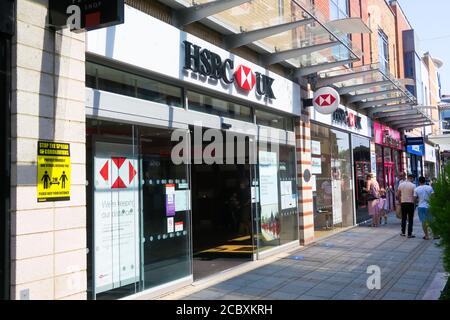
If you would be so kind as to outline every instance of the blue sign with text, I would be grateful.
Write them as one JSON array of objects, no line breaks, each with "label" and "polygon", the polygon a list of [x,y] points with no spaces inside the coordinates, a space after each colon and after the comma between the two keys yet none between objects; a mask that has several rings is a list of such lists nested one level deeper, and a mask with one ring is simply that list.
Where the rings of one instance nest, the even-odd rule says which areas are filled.
[{"label": "blue sign with text", "polygon": [[419,144],[421,145],[407,145],[406,151],[411,154],[417,155],[420,156],[424,156],[425,154],[425,148],[423,144]]}]

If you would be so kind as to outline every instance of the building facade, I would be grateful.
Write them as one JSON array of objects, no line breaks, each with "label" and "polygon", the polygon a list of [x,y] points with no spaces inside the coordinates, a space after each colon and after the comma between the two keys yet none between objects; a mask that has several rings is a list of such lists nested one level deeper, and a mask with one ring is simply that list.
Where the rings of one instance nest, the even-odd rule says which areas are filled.
[{"label": "building facade", "polygon": [[[393,181],[400,171],[406,170],[405,146],[399,142],[406,131],[429,125],[429,115],[416,112],[417,101],[401,83],[403,62],[399,59],[405,26],[396,25],[397,11],[383,0],[354,1],[328,0],[267,1],[168,1],[126,0],[122,23],[90,31],[72,32],[68,28],[56,29],[49,21],[49,1],[10,0],[14,29],[0,29],[0,78],[0,98],[12,106],[2,118],[9,120],[2,135],[1,176],[11,183],[1,191],[2,228],[0,272],[3,298],[17,299],[150,299],[233,267],[303,245],[308,245],[331,230],[350,228],[369,219],[363,190],[367,173],[373,172],[384,187],[393,189]],[[327,115],[316,105],[330,102],[330,96],[311,99],[323,87],[333,87],[340,101],[333,112]],[[412,125],[403,121],[412,117]]]}]

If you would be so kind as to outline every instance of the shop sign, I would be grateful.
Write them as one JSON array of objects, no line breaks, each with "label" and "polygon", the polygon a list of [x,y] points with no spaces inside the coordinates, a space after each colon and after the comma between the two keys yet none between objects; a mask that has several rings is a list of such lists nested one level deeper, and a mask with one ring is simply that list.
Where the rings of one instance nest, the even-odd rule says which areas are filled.
[{"label": "shop sign", "polygon": [[110,0],[106,1],[98,0],[49,0],[50,21],[50,25],[59,28],[63,28],[69,24],[72,31],[93,30],[124,23],[124,0]]},{"label": "shop sign", "polygon": [[374,129],[375,143],[378,144],[394,148],[398,150],[402,149],[402,142],[400,136],[400,132],[389,127],[381,124],[377,122],[374,122]]},{"label": "shop sign", "polygon": [[38,152],[37,156],[38,160],[37,167],[37,202],[62,201],[70,201],[71,170],[70,157],[70,144],[66,143],[59,143],[51,141],[38,141]]},{"label": "shop sign", "polygon": [[339,106],[340,102],[340,97],[338,92],[334,89],[330,87],[322,87],[314,92],[313,100],[312,98],[313,105],[316,111],[323,114],[331,114],[337,110]]},{"label": "shop sign", "polygon": [[332,116],[332,120],[333,122],[347,127],[351,129],[355,129],[360,130],[362,129],[362,118],[359,116],[351,112],[339,108],[333,112]]},{"label": "shop sign", "polygon": [[406,137],[406,143],[407,147],[406,149],[408,153],[420,156],[424,156],[425,154],[425,149],[423,137]]},{"label": "shop sign", "polygon": [[255,87],[256,92],[259,96],[263,96],[269,99],[276,99],[272,87],[274,79],[258,72],[253,72],[248,66],[240,65],[235,69],[234,61],[230,59],[222,59],[221,56],[207,49],[203,49],[199,46],[187,41],[183,41],[185,52],[184,70],[189,70],[202,76],[207,77],[213,80],[219,80],[228,85],[235,83],[235,85],[244,91],[249,92]]}]

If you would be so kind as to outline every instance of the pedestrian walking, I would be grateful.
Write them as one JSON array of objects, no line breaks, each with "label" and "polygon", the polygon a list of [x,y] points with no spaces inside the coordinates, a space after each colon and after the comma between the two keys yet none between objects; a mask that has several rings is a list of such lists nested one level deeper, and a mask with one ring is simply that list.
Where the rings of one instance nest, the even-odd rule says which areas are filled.
[{"label": "pedestrian walking", "polygon": [[414,191],[416,187],[414,183],[413,184],[414,179],[414,175],[410,174],[409,173],[407,181],[399,184],[398,188],[397,195],[400,200],[402,213],[401,228],[401,236],[405,236],[406,226],[407,221],[408,223],[408,238],[413,238],[416,236],[411,233],[413,232],[414,210],[414,205],[415,201],[414,196]]},{"label": "pedestrian walking", "polygon": [[367,198],[368,204],[368,213],[372,218],[372,227],[378,227],[380,222],[379,206],[380,192],[380,188],[378,183],[373,174],[369,173],[366,177],[366,187],[362,190],[365,190],[368,194]]},{"label": "pedestrian walking", "polygon": [[432,193],[434,192],[432,187],[426,184],[426,178],[420,176],[419,181],[419,185],[414,191],[414,196],[418,204],[418,212],[419,218],[421,222],[424,233],[425,234],[423,238],[425,240],[430,240],[429,236],[428,229],[431,216],[430,217],[429,210],[429,200]]}]

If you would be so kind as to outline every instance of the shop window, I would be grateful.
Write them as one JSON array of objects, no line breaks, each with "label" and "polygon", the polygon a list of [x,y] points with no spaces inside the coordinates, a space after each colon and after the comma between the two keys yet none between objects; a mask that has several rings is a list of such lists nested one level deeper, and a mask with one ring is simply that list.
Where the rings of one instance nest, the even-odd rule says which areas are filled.
[{"label": "shop window", "polygon": [[293,119],[289,117],[285,117],[285,116],[257,109],[255,111],[256,118],[256,122],[257,124],[280,129],[289,131],[293,131]]},{"label": "shop window", "polygon": [[109,67],[88,62],[86,64],[86,86],[96,89],[133,97],[141,99],[177,107],[182,107],[182,92],[181,88],[173,86],[157,81],[122,71]]},{"label": "shop window", "polygon": [[353,195],[352,174],[353,168],[351,160],[351,154],[349,134],[340,131],[327,128],[316,124],[311,124],[311,137],[313,186],[314,206],[314,222],[317,238],[325,235],[327,230],[353,225]]},{"label": "shop window", "polygon": [[378,32],[379,60],[380,68],[385,72],[389,73],[389,51],[388,38],[386,34],[380,29]]},{"label": "shop window", "polygon": [[219,99],[192,91],[188,91],[187,93],[189,110],[192,110],[231,118],[244,121],[253,122],[252,112],[250,107],[245,106],[231,102]]},{"label": "shop window", "polygon": [[171,141],[172,130],[138,126],[88,119],[87,124],[87,156],[88,188],[87,197],[88,261],[88,293],[90,298],[101,299],[118,299],[163,284],[192,275],[190,244],[190,188],[186,164],[176,165],[171,161],[171,151],[176,142]]},{"label": "shop window", "polygon": [[370,141],[369,139],[360,137],[352,134],[352,145],[354,162],[355,170],[355,191],[356,215],[356,222],[360,223],[369,219],[367,207],[367,193],[364,192],[363,189],[366,185],[366,175],[371,172],[371,164]]}]

